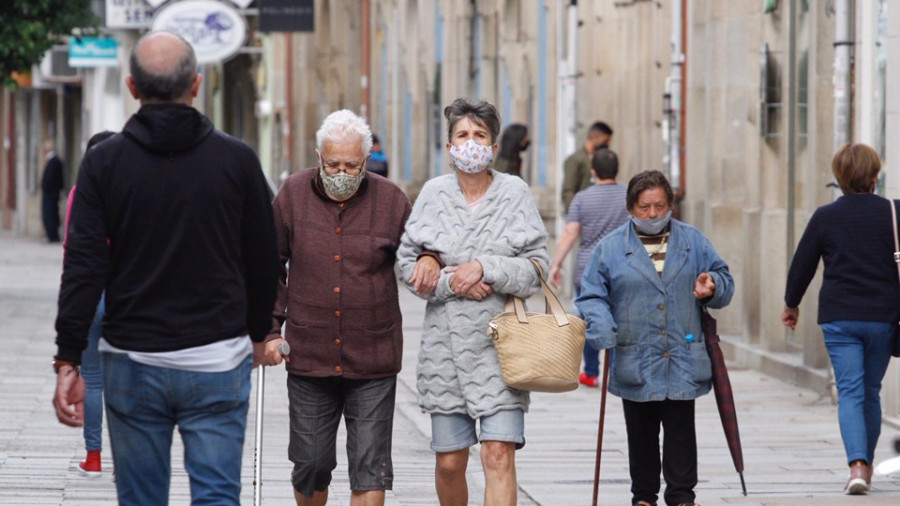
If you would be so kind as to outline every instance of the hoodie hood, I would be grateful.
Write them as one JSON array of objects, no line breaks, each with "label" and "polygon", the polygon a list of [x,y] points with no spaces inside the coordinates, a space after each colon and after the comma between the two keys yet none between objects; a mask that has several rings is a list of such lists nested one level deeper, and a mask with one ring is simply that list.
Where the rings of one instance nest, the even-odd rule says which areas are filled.
[{"label": "hoodie hood", "polygon": [[214,129],[212,123],[195,109],[184,104],[172,104],[148,104],[141,107],[139,111],[130,118],[123,129],[123,134],[149,150],[165,153],[180,152],[189,150],[203,141]]}]

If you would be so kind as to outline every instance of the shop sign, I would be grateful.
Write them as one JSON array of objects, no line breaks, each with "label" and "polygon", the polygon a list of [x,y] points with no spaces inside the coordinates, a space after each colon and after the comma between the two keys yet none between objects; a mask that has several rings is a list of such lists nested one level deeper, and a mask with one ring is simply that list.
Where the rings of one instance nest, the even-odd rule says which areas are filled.
[{"label": "shop sign", "polygon": [[314,32],[314,0],[259,0],[259,21],[260,31],[269,32]]},{"label": "shop sign", "polygon": [[80,40],[74,37],[69,41],[68,60],[69,66],[74,68],[81,67],[115,67],[119,65],[118,52],[119,45],[115,38],[108,37],[82,37]]},{"label": "shop sign", "polygon": [[118,29],[131,29],[146,28],[150,26],[153,14],[153,8],[159,5],[152,5],[149,0],[105,0],[105,15],[106,27]]},{"label": "shop sign", "polygon": [[164,30],[178,34],[193,46],[199,63],[203,64],[220,62],[235,54],[244,44],[247,30],[246,21],[238,11],[229,5],[213,0],[187,0],[168,5],[157,12],[153,19],[151,30]]}]

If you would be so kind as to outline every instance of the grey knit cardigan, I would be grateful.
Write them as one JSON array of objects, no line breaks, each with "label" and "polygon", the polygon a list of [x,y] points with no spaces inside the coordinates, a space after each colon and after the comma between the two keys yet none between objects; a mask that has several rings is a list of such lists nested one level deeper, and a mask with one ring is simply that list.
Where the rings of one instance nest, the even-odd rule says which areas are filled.
[{"label": "grey knit cardigan", "polygon": [[475,212],[471,212],[461,191],[455,173],[437,177],[427,182],[415,202],[398,250],[397,273],[399,279],[408,287],[417,258],[423,250],[436,252],[447,267],[477,259],[483,267],[483,281],[491,285],[495,293],[480,301],[457,297],[449,287],[450,274],[442,271],[436,290],[425,297],[427,303],[417,369],[418,404],[424,411],[430,413],[466,413],[475,419],[504,410],[521,409],[527,411],[529,400],[528,392],[508,388],[502,379],[497,352],[487,332],[488,319],[503,311],[507,294],[514,294],[524,298],[536,293],[540,287],[538,277],[529,259],[536,259],[546,273],[549,262],[546,231],[527,184],[518,177],[492,171],[493,181]]}]

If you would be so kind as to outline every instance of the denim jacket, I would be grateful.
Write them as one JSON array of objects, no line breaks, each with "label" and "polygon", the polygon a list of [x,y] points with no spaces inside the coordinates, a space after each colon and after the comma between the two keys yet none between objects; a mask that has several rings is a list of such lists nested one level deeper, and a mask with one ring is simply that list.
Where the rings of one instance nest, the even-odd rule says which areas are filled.
[{"label": "denim jacket", "polygon": [[[582,278],[581,291],[575,303],[587,322],[587,341],[597,349],[615,348],[611,361],[609,392],[632,401],[691,400],[709,392],[711,384],[711,366],[700,324],[701,305],[720,309],[729,303],[734,292],[734,282],[727,265],[719,256],[708,239],[694,227],[673,219],[662,277],[657,273],[631,222],[627,222],[604,238],[594,250]],[[715,294],[701,302],[693,296],[695,279],[703,272],[709,272],[715,284]],[[695,336],[691,343],[686,338],[688,334]]]}]

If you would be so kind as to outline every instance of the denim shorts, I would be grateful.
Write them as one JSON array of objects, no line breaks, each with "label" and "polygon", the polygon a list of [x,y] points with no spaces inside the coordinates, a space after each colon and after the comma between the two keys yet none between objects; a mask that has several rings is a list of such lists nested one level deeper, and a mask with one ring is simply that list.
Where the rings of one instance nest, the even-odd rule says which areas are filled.
[{"label": "denim shorts", "polygon": [[431,414],[432,435],[431,449],[438,453],[453,452],[473,446],[478,442],[490,441],[511,442],[516,443],[516,449],[520,449],[525,446],[524,429],[524,411],[520,409],[500,411],[479,419],[480,433],[476,438],[475,420],[464,413],[442,414],[435,413]]},{"label": "denim shorts", "polygon": [[391,455],[393,418],[396,388],[396,376],[365,380],[353,380],[340,377],[310,377],[287,375],[290,420],[289,459],[294,465],[291,478],[294,489],[309,499],[315,491],[325,491],[331,482],[332,472],[336,467],[336,437],[341,417],[344,416],[347,432],[347,448],[350,488],[354,491],[388,490],[392,489],[393,473]]}]

